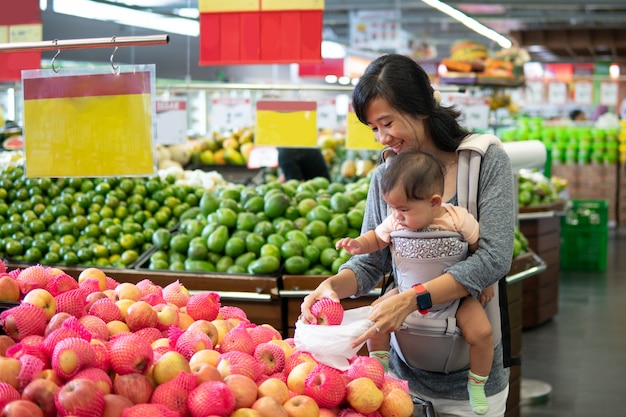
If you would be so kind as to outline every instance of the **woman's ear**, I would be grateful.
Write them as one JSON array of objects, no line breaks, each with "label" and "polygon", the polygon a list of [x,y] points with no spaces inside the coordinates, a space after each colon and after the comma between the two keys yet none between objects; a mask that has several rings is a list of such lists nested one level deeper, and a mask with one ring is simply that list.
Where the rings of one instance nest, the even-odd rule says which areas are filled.
[{"label": "woman's ear", "polygon": [[437,207],[442,205],[442,197],[438,194],[433,194],[430,199],[431,207]]}]

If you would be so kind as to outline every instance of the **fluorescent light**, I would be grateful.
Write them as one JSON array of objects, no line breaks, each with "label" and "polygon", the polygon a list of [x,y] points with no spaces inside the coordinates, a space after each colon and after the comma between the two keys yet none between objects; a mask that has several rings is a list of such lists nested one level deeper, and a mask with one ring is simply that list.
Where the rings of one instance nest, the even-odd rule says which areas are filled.
[{"label": "fluorescent light", "polygon": [[342,44],[332,41],[323,40],[321,44],[321,54],[323,58],[336,59],[343,59],[346,55],[346,51]]},{"label": "fluorescent light", "polygon": [[161,32],[178,34],[197,37],[200,31],[198,21],[179,17],[173,17],[101,3],[85,0],[55,0],[53,3],[53,11],[57,13],[70,15],[95,20],[115,22],[124,25],[133,26],[156,30]]},{"label": "fluorescent light", "polygon": [[477,33],[497,43],[503,48],[507,49],[512,46],[512,42],[504,36],[480,23],[474,19],[466,15],[460,11],[438,0],[421,0],[426,4],[444,13],[453,18]]}]

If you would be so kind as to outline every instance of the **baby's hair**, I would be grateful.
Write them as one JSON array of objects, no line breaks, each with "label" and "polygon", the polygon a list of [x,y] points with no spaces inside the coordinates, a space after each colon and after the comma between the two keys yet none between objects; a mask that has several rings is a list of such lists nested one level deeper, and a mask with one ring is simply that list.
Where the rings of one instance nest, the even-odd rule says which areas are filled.
[{"label": "baby's hair", "polygon": [[387,195],[391,190],[397,186],[401,186],[405,191],[408,200],[424,200],[435,194],[443,195],[444,187],[444,174],[442,165],[440,161],[430,154],[419,151],[408,150],[402,152],[395,156],[389,161],[389,165],[383,175],[381,183],[381,190],[383,195]]}]

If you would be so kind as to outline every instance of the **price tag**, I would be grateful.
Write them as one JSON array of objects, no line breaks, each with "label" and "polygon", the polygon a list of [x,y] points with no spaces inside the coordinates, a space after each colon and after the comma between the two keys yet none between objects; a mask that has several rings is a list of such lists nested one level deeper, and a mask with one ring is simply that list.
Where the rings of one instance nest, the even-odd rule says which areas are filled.
[{"label": "price tag", "polygon": [[22,25],[14,25],[10,26],[10,40],[12,43],[23,42],[38,42],[42,40],[42,24],[24,24]]},{"label": "price tag", "polygon": [[7,26],[0,26],[0,44],[9,42],[9,27]]},{"label": "price tag", "polygon": [[380,150],[384,148],[381,144],[377,142],[373,132],[369,127],[359,121],[356,115],[352,110],[351,105],[347,117],[346,148],[351,149]]},{"label": "price tag", "polygon": [[318,105],[317,110],[317,121],[319,129],[330,129],[335,130],[339,128],[339,125],[337,117],[336,100],[334,99],[320,99],[316,101]]},{"label": "price tag", "polygon": [[251,150],[248,159],[247,165],[248,169],[258,169],[264,167],[278,167],[278,152],[276,147],[266,146],[254,146]]},{"label": "price tag", "polygon": [[250,99],[245,98],[222,97],[213,99],[210,114],[210,126],[213,131],[220,132],[241,129],[252,126],[253,122],[252,105]]},{"label": "price tag", "polygon": [[548,102],[551,104],[561,105],[566,104],[567,100],[567,87],[566,83],[562,82],[551,82],[548,87]]},{"label": "price tag", "polygon": [[256,121],[255,144],[260,145],[284,147],[317,147],[317,103],[313,101],[279,101],[259,100],[256,105]]},{"label": "price tag", "polygon": [[580,81],[575,83],[574,98],[575,103],[581,105],[591,105],[593,101],[593,86],[592,82],[586,81]]},{"label": "price tag", "polygon": [[618,88],[617,83],[611,82],[602,82],[600,85],[600,104],[608,106],[616,106],[618,102]]},{"label": "price tag", "polygon": [[156,102],[156,119],[157,143],[165,145],[181,144],[186,142],[187,138],[187,120],[186,101],[182,99],[170,100],[162,100],[158,99]]}]

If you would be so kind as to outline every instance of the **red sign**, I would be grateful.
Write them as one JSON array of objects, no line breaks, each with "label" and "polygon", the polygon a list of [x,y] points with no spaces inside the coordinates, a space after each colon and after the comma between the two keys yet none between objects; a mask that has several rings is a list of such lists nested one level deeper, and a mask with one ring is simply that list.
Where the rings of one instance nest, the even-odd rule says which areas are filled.
[{"label": "red sign", "polygon": [[[39,5],[39,0],[21,0],[18,7],[14,0],[0,0],[0,8],[2,11],[0,14],[0,43],[26,42],[33,41],[41,41],[41,13]],[[12,82],[21,80],[21,71],[24,69],[39,69],[41,66],[41,51],[0,53],[0,82]]]}]

